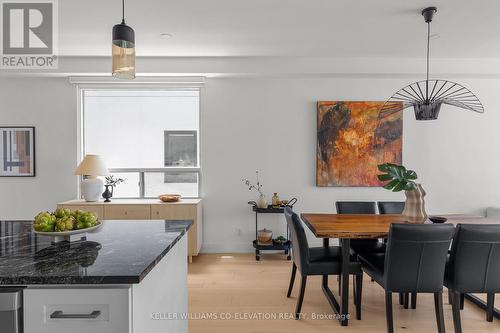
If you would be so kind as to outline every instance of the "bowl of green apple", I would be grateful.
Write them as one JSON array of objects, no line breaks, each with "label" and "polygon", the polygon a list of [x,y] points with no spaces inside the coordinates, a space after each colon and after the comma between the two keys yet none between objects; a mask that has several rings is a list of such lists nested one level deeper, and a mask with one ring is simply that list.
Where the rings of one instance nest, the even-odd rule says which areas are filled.
[{"label": "bowl of green apple", "polygon": [[54,242],[63,241],[70,241],[72,235],[84,234],[98,230],[102,226],[102,222],[98,218],[96,214],[92,212],[88,212],[80,210],[71,211],[66,208],[59,208],[52,212],[41,212],[34,218],[33,229],[35,234],[54,237]]}]

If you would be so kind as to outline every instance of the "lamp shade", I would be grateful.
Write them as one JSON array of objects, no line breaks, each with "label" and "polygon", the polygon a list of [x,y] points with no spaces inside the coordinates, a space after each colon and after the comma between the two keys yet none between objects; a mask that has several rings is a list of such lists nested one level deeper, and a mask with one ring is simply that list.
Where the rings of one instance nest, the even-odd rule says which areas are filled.
[{"label": "lamp shade", "polygon": [[83,160],[80,163],[75,171],[75,175],[98,176],[104,176],[110,174],[102,158],[98,155],[92,155],[90,154],[85,156]]},{"label": "lamp shade", "polygon": [[134,30],[123,22],[114,26],[112,34],[112,64],[113,66],[112,73],[114,77],[124,79],[135,79],[135,35]]}]

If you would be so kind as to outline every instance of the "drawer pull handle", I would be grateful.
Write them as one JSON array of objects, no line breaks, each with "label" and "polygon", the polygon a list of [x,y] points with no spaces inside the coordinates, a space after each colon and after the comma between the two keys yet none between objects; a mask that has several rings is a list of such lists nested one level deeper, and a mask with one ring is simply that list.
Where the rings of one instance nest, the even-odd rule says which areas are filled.
[{"label": "drawer pull handle", "polygon": [[101,311],[97,310],[95,310],[88,314],[72,314],[70,313],[66,314],[62,312],[64,311],[54,311],[50,316],[51,319],[93,319],[97,318],[101,315]]}]

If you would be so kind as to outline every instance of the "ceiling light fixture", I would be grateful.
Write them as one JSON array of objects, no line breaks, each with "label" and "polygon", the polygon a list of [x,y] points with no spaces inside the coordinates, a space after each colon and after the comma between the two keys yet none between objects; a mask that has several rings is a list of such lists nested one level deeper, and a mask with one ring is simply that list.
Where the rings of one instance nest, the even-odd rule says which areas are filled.
[{"label": "ceiling light fixture", "polygon": [[437,10],[436,6],[423,9],[422,14],[427,24],[427,58],[426,80],[415,82],[403,88],[394,94],[383,106],[380,113],[380,117],[385,117],[409,107],[413,107],[415,114],[416,120],[433,120],[438,118],[439,112],[442,104],[446,104],[472,111],[480,113],[484,113],[484,109],[482,104],[479,100],[471,91],[459,84],[446,80],[441,80],[437,79],[429,80],[430,44],[431,35],[430,32],[430,24]]},{"label": "ceiling light fixture", "polygon": [[162,32],[164,33],[160,33],[160,37],[165,39],[172,38],[173,36],[173,34],[166,32]]},{"label": "ceiling light fixture", "polygon": [[124,0],[122,0],[122,22],[114,26],[112,32],[112,75],[117,78],[124,79],[135,79],[135,32],[131,27],[125,24],[124,11],[125,13],[125,5]]}]

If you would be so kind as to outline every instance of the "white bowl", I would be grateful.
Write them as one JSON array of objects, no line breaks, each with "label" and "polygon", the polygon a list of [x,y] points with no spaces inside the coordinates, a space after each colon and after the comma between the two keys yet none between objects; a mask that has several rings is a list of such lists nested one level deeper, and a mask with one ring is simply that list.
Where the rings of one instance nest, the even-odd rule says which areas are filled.
[{"label": "white bowl", "polygon": [[81,234],[85,234],[89,232],[94,232],[101,228],[103,224],[100,220],[97,225],[89,228],[73,230],[69,231],[60,231],[48,232],[44,232],[33,230],[35,234],[45,236],[53,237],[55,242],[64,241],[69,241],[71,240],[71,236]]}]

